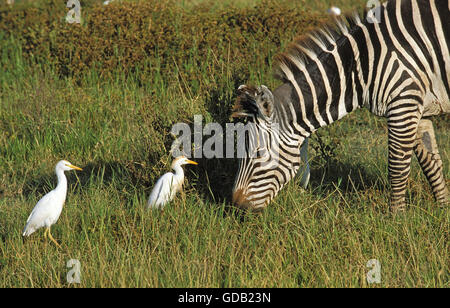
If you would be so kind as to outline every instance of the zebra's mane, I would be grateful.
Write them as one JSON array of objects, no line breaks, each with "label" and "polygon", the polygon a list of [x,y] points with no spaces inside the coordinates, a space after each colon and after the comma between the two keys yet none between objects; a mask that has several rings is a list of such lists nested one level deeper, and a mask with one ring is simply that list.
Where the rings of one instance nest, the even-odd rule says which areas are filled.
[{"label": "zebra's mane", "polygon": [[[321,26],[317,29],[296,38],[289,44],[285,52],[279,54],[274,57],[274,76],[284,82],[292,82],[292,78],[295,78],[295,72],[299,71],[299,66],[305,68],[313,59],[320,58],[324,53],[328,53],[333,50],[334,46],[340,46],[339,40],[346,34],[352,31],[357,25],[362,23],[360,15],[355,11],[353,14],[340,17],[335,17],[333,21],[325,24]],[[364,19],[367,15],[367,11],[364,11]]]}]

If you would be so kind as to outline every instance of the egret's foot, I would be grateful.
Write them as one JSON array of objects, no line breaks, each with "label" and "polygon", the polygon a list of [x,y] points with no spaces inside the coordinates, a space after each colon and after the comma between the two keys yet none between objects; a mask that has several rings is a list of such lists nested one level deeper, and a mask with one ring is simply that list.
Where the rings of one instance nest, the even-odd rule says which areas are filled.
[{"label": "egret's foot", "polygon": [[48,228],[47,231],[49,239],[59,248],[62,249],[62,248],[58,243],[52,236],[50,230],[50,228]]}]

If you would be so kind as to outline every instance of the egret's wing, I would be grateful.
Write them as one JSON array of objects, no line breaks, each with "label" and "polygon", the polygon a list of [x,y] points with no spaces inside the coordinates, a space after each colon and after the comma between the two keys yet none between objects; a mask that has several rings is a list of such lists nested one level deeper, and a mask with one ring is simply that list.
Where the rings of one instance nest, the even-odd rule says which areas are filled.
[{"label": "egret's wing", "polygon": [[158,180],[150,195],[148,202],[148,208],[158,208],[163,206],[171,200],[171,190],[173,181],[174,173],[166,173]]},{"label": "egret's wing", "polygon": [[38,229],[45,225],[45,220],[49,217],[52,207],[52,203],[54,199],[54,191],[50,191],[50,192],[42,197],[35,206],[32,211],[27,220],[26,226],[23,231],[23,236],[28,235],[27,236],[31,234]]}]

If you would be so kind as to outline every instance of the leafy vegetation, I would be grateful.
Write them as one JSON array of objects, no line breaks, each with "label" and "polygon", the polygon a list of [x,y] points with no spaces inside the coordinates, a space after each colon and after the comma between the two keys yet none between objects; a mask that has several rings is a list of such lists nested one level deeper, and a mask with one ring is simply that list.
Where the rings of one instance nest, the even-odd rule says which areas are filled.
[{"label": "leafy vegetation", "polygon": [[[172,157],[169,152],[173,139],[169,132],[176,122],[193,123],[193,114],[202,114],[204,122],[228,123],[236,88],[242,83],[265,84],[273,88],[279,83],[271,75],[271,58],[295,37],[325,22],[329,1],[226,1],[220,4],[214,1],[119,1],[103,7],[100,1],[82,1],[82,24],[68,24],[64,20],[68,10],[62,1],[19,1],[15,7],[0,5],[0,287],[254,287],[449,287],[448,256],[449,210],[436,206],[425,178],[415,160],[408,190],[409,207],[406,213],[394,217],[388,214],[387,135],[385,120],[361,110],[320,131],[311,141],[310,153],[312,172],[310,187],[303,191],[295,180],[287,186],[263,213],[237,213],[228,207],[237,161],[230,159],[200,159],[199,167],[186,167],[188,180],[184,192],[161,213],[145,211],[146,200],[156,179],[168,170]],[[83,172],[67,173],[69,184],[68,197],[60,219],[51,232],[63,246],[62,250],[45,241],[42,230],[23,240],[21,231],[30,212],[41,196],[55,187],[54,165],[62,158],[84,168]],[[449,117],[438,117],[435,122],[446,178],[450,178],[449,164],[450,122]],[[374,258],[381,262],[381,285],[367,285],[367,261]],[[71,259],[79,259],[81,266],[81,284],[68,284],[66,263]],[[365,8],[365,1],[332,1],[345,10]]]}]

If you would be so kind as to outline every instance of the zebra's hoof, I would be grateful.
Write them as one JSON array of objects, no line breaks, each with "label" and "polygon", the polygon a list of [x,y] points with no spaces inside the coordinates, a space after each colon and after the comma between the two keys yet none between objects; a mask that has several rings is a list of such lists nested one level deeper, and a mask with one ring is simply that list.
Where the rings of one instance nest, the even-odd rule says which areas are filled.
[{"label": "zebra's hoof", "polygon": [[437,200],[437,206],[440,208],[448,208],[450,205],[450,200],[448,197],[440,200]]},{"label": "zebra's hoof", "polygon": [[396,214],[405,212],[406,208],[406,204],[404,203],[391,203],[390,206],[390,213],[395,215]]}]

